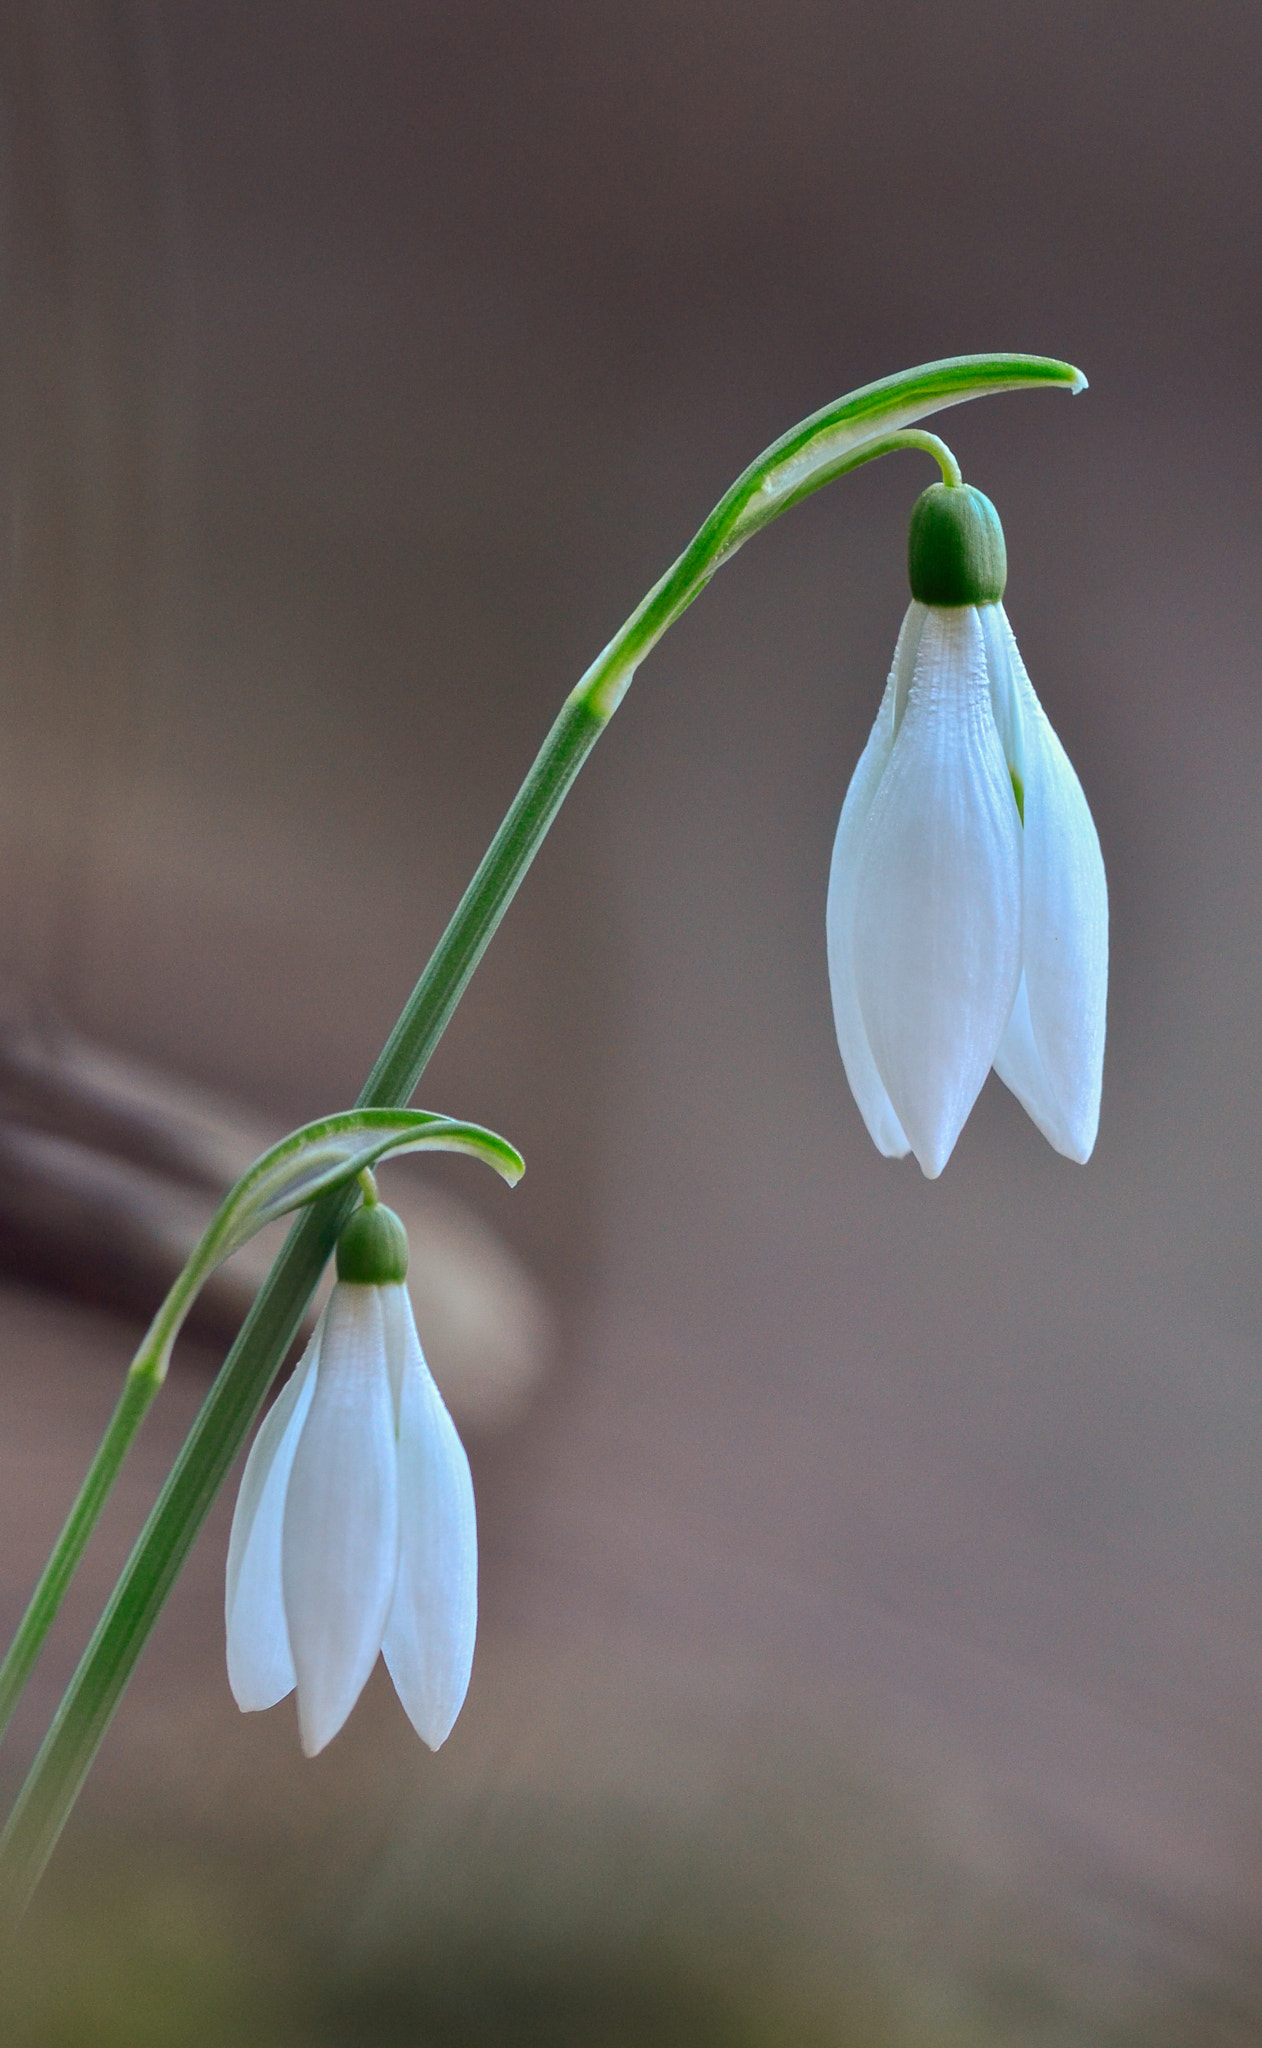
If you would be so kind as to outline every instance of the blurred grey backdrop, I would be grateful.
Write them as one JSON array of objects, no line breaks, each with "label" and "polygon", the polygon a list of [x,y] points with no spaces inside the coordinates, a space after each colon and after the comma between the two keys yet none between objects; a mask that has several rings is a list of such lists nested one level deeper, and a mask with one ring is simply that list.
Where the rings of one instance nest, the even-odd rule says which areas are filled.
[{"label": "blurred grey backdrop", "polygon": [[[904,519],[928,472],[912,457],[843,480],[740,554],[648,663],[574,793],[424,1081],[420,1101],[504,1128],[530,1165],[511,1199],[458,1166],[438,1170],[529,1262],[561,1320],[561,1358],[523,1421],[471,1443],[481,1504],[483,1630],[468,1711],[439,1759],[421,1753],[377,1683],[326,1760],[300,1767],[289,1710],[239,1723],[225,1687],[218,1608],[229,1502],[206,1530],[63,1846],[29,1953],[73,1956],[90,1986],[111,1910],[134,1898],[119,1981],[231,1986],[231,2037],[278,2041],[1262,2041],[1256,1957],[1262,1862],[1258,1145],[1262,1137],[1258,407],[1261,15],[1255,5],[782,0],[782,5],[380,0],[202,5],[10,0],[3,13],[3,517],[0,521],[0,979],[16,1001],[287,1123],[348,1103],[565,691],[745,462],[794,420],[867,378],[938,355],[1015,347],[1069,357],[1091,391],[1004,397],[950,413],[941,429],[1006,522],[1014,630],[1094,808],[1111,882],[1113,967],[1102,1135],[1085,1170],[1057,1158],[992,1078],[940,1183],[876,1157],[848,1095],[832,1035],[821,925],[830,841],[905,606]],[[1,1295],[5,1613],[16,1619],[135,1337],[130,1324],[15,1279]],[[215,1361],[190,1346],[40,1678],[47,1706]],[[13,1994],[15,2039],[95,2041],[93,1991],[68,2021],[47,1985]],[[303,2019],[274,1957],[307,1942],[329,1972],[327,2003]]]}]

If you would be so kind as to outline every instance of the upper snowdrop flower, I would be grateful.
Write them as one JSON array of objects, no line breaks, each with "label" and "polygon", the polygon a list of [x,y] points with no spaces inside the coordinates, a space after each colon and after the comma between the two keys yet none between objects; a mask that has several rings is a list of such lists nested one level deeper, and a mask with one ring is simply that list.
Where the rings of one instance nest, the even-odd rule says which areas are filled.
[{"label": "upper snowdrop flower", "polygon": [[1107,985],[1107,890],[1098,839],[1080,784],[1032,689],[1001,602],[1007,560],[1001,526],[991,502],[970,486],[937,484],[916,501],[908,540],[912,596],[877,719],[845,798],[833,853],[827,908],[828,956],[837,1034],[849,1082],[876,1146],[888,1157],[914,1152],[927,1178],[940,1174],[992,1064],[1057,1151],[1081,1163],[1090,1156],[1098,1127]]},{"label": "upper snowdrop flower", "polygon": [[435,1750],[449,1734],[468,1689],[476,1626],[476,1526],[469,1463],[421,1351],[406,1285],[407,1239],[397,1215],[373,1202],[355,1211],[337,1248],[338,1282],[297,1369],[259,1430],[244,1470],[229,1543],[226,1590],[227,1656],[231,1690],[243,1711],[270,1707],[297,1686],[300,1735],[305,1754],[318,1754],[345,1722],[381,1651],[406,1712],[421,1737]]}]

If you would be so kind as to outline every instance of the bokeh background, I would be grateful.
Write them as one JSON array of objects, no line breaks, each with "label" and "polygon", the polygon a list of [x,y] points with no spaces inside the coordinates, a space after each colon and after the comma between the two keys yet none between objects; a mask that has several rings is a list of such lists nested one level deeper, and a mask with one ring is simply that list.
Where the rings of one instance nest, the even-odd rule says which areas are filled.
[{"label": "bokeh background", "polygon": [[[640,0],[249,0],[8,0],[1,18],[0,975],[6,1002],[287,1125],[349,1102],[565,691],[751,455],[796,419],[869,377],[939,355],[1015,347],[1077,361],[1090,393],[1006,396],[948,414],[942,430],[1006,522],[1013,627],[1095,811],[1111,882],[1113,957],[1104,1119],[1088,1168],[1058,1159],[992,1078],[940,1183],[876,1157],[847,1093],[832,1034],[821,926],[830,842],[905,606],[904,519],[929,470],[910,456],[845,479],[742,551],[645,667],[563,813],[424,1081],[420,1101],[508,1131],[530,1163],[514,1196],[460,1163],[433,1169],[533,1273],[559,1333],[547,1379],[512,1419],[469,1435],[481,1510],[483,1625],[469,1706],[437,1759],[417,1746],[381,1674],[326,1757],[301,1764],[290,1707],[242,1721],[222,1673],[222,1501],[152,1643],[0,1992],[12,2043],[431,2043],[466,2048],[1006,2043],[1225,2048],[1262,2040],[1262,1511],[1257,1162],[1262,1131],[1258,404],[1261,16],[1247,0],[931,5],[924,0]],[[0,1596],[14,1621],[107,1411],[139,1322],[16,1265],[0,1292]],[[0,1764],[10,1787],[219,1355],[187,1344]]]}]

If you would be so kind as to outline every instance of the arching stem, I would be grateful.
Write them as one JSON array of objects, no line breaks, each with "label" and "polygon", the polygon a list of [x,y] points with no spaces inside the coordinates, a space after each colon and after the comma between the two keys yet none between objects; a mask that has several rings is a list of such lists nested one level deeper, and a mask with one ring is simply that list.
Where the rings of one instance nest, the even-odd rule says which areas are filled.
[{"label": "arching stem", "polygon": [[[1069,364],[1037,356],[997,355],[945,359],[860,388],[802,422],[767,449],[730,487],[694,538],[573,688],[380,1055],[358,1100],[361,1108],[406,1105],[471,976],[587,756],[621,701],[641,661],[738,547],[785,511],[852,468],[900,448],[919,448],[938,459],[947,483],[959,483],[958,465],[936,436],[907,431],[932,412],[991,393],[1048,386],[1080,391],[1086,380]],[[345,1187],[316,1201],[294,1226],[198,1415],[79,1664],[0,1838],[0,1901],[9,1916],[21,1911],[42,1872],[163,1604],[272,1384],[358,1192]]]}]

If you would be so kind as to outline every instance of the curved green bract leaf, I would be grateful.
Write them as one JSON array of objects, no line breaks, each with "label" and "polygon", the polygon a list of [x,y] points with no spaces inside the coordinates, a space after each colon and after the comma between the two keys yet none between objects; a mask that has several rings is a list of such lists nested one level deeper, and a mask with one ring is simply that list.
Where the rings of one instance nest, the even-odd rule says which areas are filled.
[{"label": "curved green bract leaf", "polygon": [[731,523],[725,549],[728,553],[778,514],[855,465],[851,458],[866,442],[889,435],[934,412],[987,394],[1046,385],[1062,387],[1075,394],[1086,388],[1087,379],[1078,368],[1055,359],[1017,354],[946,359],[871,383],[824,408],[778,439],[737,479],[712,517],[726,511]]},{"label": "curved green bract leaf", "polygon": [[268,1223],[344,1183],[387,1155],[432,1150],[459,1152],[481,1159],[514,1186],[525,1170],[522,1156],[503,1138],[485,1128],[422,1111],[359,1109],[322,1119],[293,1133],[257,1161],[227,1197],[206,1235],[216,1237],[216,1264]]},{"label": "curved green bract leaf", "polygon": [[802,421],[763,451],[721,498],[693,540],[581,679],[570,699],[606,722],[623,697],[639,663],[705,586],[717,568],[752,535],[802,499],[878,453],[888,452],[898,432],[926,416],[960,403],[999,392],[1051,386],[1079,393],[1088,382],[1080,370],[1057,359],[1017,353],[947,358],[862,386]]},{"label": "curved green bract leaf", "polygon": [[510,1143],[487,1128],[422,1111],[364,1107],[318,1120],[289,1135],[256,1161],[225,1198],[160,1308],[130,1370],[131,1376],[160,1384],[167,1370],[174,1343],[196,1295],[213,1270],[268,1224],[343,1186],[387,1155],[433,1150],[466,1153],[493,1167],[512,1186],[524,1172],[524,1160]]}]

